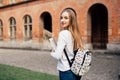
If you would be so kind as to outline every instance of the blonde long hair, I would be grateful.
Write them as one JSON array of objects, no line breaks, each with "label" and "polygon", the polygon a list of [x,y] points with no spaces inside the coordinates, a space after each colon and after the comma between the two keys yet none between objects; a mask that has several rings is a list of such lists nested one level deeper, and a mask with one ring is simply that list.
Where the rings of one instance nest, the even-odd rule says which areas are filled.
[{"label": "blonde long hair", "polygon": [[75,11],[74,10],[70,8],[67,8],[63,10],[61,14],[64,12],[67,12],[69,14],[70,20],[70,26],[69,24],[68,29],[71,33],[74,39],[74,50],[79,49],[77,48],[84,49],[84,47],[81,36],[79,30],[77,22],[77,16]]}]

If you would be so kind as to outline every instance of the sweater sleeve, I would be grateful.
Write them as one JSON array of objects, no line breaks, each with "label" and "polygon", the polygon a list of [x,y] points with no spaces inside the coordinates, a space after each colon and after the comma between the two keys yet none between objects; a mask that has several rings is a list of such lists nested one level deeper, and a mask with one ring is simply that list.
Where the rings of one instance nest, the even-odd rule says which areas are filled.
[{"label": "sweater sleeve", "polygon": [[60,32],[58,38],[57,46],[55,52],[51,52],[51,56],[55,58],[55,59],[59,59],[58,60],[62,58],[63,50],[65,48],[66,42],[65,44],[65,39],[64,35],[65,33],[64,32]]}]

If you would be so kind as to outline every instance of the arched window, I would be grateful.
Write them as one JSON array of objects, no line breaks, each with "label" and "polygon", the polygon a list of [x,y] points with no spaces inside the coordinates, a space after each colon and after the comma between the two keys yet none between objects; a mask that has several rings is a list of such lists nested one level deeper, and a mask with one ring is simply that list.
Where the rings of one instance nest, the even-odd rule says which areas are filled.
[{"label": "arched window", "polygon": [[23,35],[25,40],[29,40],[32,39],[32,19],[29,15],[25,15],[24,18],[24,31]]},{"label": "arched window", "polygon": [[0,40],[3,40],[3,23],[1,19],[0,22]]},{"label": "arched window", "polygon": [[12,40],[16,39],[16,22],[15,18],[11,17],[9,21],[10,25],[9,29],[10,27],[10,39]]}]

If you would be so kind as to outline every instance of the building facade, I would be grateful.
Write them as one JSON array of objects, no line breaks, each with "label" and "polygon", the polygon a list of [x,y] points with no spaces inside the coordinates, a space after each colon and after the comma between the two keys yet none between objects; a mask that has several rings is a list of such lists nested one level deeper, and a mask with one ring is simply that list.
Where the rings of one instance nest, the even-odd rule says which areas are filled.
[{"label": "building facade", "polygon": [[120,0],[71,0],[0,0],[0,47],[17,48],[26,48],[45,49],[50,49],[49,43],[48,40],[49,38],[55,36],[53,37],[57,38],[59,30],[59,17],[62,10],[66,8],[70,8],[75,10],[77,14],[77,18],[79,27],[80,33],[85,44],[85,46],[91,49],[96,49],[115,50],[120,50]]}]

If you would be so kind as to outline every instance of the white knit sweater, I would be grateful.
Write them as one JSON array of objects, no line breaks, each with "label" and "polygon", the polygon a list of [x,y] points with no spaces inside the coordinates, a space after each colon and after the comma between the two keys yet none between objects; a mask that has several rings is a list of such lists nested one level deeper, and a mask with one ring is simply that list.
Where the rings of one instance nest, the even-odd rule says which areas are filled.
[{"label": "white knit sweater", "polygon": [[73,53],[73,49],[74,41],[70,31],[66,30],[62,30],[59,34],[58,38],[57,45],[55,52],[51,52],[51,56],[58,60],[57,69],[61,71],[66,71],[70,69],[69,64],[63,50],[64,50],[64,47],[66,49],[68,57],[70,58],[68,59],[72,59],[74,55]]}]

